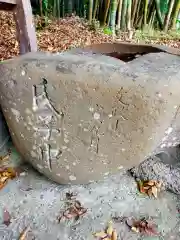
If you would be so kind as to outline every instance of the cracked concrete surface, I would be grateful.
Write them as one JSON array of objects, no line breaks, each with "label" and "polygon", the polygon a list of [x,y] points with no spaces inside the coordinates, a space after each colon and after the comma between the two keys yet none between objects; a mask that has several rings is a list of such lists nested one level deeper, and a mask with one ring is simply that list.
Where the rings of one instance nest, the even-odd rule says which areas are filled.
[{"label": "cracked concrete surface", "polygon": [[[150,218],[158,225],[159,237],[144,237],[130,231],[124,223],[115,223],[118,234],[118,240],[138,240],[142,239],[153,240],[176,240],[180,239],[180,227],[179,208],[180,204],[178,195],[175,195],[169,192],[162,192],[157,199],[146,197],[138,193],[135,180],[123,170],[118,175],[109,177],[105,180],[85,185],[75,185],[69,186],[63,185],[59,185],[49,180],[27,165],[22,162],[21,158],[13,148],[12,154],[8,165],[15,166],[22,166],[24,169],[23,173],[17,178],[9,182],[0,192],[0,240],[7,240],[18,239],[20,232],[29,224],[31,230],[27,236],[27,240],[37,239],[38,240],[91,240],[95,239],[92,234],[93,232],[103,230],[112,216],[117,216],[134,217],[138,219],[144,215]],[[57,223],[57,217],[63,207],[65,197],[65,193],[69,191],[78,193],[77,198],[88,210],[87,214],[76,223],[70,222]],[[2,224],[2,212],[4,208],[8,210],[12,217],[12,223],[7,227]]]}]

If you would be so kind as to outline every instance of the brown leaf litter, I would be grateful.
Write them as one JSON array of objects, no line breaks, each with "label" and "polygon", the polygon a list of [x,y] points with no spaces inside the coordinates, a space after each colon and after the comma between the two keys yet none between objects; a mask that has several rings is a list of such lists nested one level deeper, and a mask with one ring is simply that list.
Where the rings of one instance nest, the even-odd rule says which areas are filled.
[{"label": "brown leaf litter", "polygon": [[76,221],[79,220],[80,217],[85,216],[83,215],[87,212],[87,208],[84,208],[81,203],[80,201],[76,200],[75,196],[77,196],[77,194],[72,193],[68,192],[67,194],[66,192],[66,199],[67,201],[65,203],[65,210],[63,211],[62,212],[58,218],[58,222],[61,222],[63,220],[70,220],[72,219]]},{"label": "brown leaf litter", "polygon": [[140,193],[146,194],[151,197],[152,196],[154,196],[156,198],[158,197],[158,193],[160,192],[163,185],[163,182],[161,181],[152,180],[142,181],[141,180],[137,182],[139,191],[140,191]]},{"label": "brown leaf litter", "polygon": [[108,225],[105,231],[103,231],[97,232],[93,234],[94,236],[95,237],[99,239],[100,240],[117,240],[118,238],[117,234],[116,229],[113,228],[113,226],[112,221],[109,221]]}]

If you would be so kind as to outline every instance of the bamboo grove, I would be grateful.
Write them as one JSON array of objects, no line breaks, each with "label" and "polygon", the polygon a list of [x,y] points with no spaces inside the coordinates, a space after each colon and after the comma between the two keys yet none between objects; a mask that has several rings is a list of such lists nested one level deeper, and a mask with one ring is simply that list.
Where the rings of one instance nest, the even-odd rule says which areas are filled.
[{"label": "bamboo grove", "polygon": [[39,0],[40,12],[41,15],[45,15],[50,14],[57,18],[59,18],[74,14],[79,16],[88,20],[90,24],[97,22],[103,27],[109,27],[114,34],[116,30],[127,31],[133,29],[143,29],[147,27],[147,26],[156,29],[167,31],[170,29],[176,29],[176,25],[180,11],[180,0]]}]

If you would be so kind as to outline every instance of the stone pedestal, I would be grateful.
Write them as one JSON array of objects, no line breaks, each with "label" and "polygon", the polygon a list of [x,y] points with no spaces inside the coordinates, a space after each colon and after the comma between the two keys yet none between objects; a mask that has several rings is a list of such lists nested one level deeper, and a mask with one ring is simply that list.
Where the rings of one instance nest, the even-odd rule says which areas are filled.
[{"label": "stone pedestal", "polygon": [[0,88],[1,104],[14,144],[23,157],[33,165],[36,169],[55,181],[62,184],[79,183],[87,183],[94,180],[106,178],[110,174],[116,173],[122,168],[137,165],[153,152],[161,142],[165,132],[170,133],[169,127],[176,113],[179,102],[180,77],[180,57],[161,52],[148,54],[126,63],[117,59],[106,56],[101,57],[96,54],[85,54],[64,53],[55,55],[42,53],[29,53],[5,62],[0,65]]}]

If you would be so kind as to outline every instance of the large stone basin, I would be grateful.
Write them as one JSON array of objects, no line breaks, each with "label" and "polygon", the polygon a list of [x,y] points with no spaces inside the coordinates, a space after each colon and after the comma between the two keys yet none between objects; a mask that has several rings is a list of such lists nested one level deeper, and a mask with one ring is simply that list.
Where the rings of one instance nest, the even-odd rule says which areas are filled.
[{"label": "large stone basin", "polygon": [[86,183],[96,180],[105,178],[110,174],[114,174],[124,167],[128,168],[139,164],[157,148],[161,142],[165,132],[170,133],[169,127],[176,113],[179,102],[180,82],[180,60],[179,56],[167,53],[160,49],[155,52],[148,50],[138,57],[130,61],[123,61],[109,56],[79,51],[66,52],[61,54],[29,53],[4,62],[0,67],[0,86],[1,104],[14,144],[25,160],[29,161],[37,170],[56,182],[63,184],[76,183]]}]

